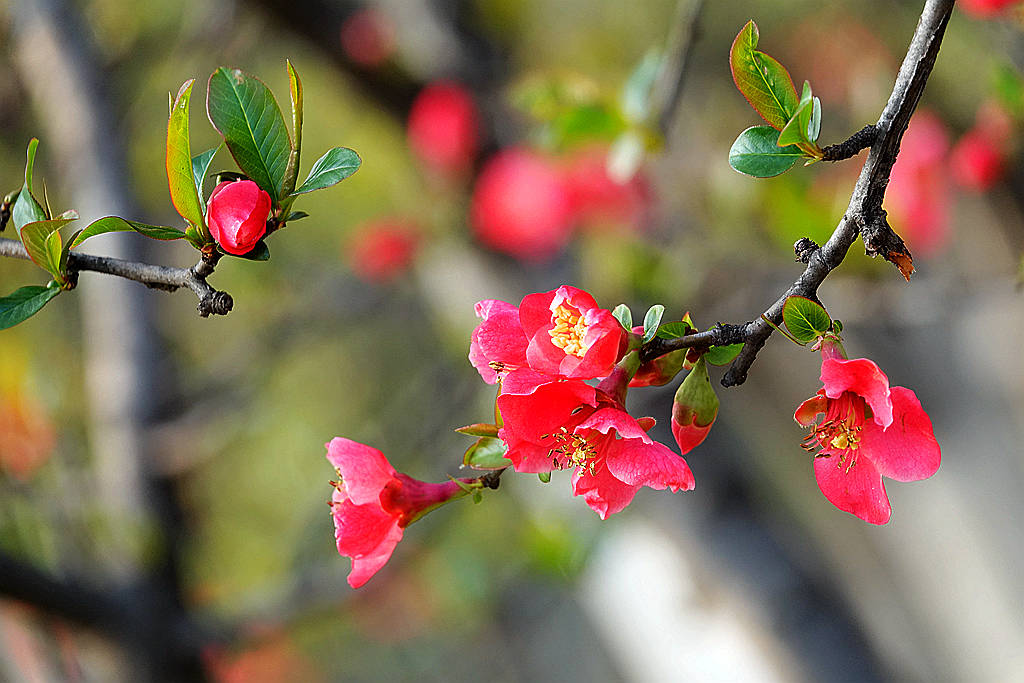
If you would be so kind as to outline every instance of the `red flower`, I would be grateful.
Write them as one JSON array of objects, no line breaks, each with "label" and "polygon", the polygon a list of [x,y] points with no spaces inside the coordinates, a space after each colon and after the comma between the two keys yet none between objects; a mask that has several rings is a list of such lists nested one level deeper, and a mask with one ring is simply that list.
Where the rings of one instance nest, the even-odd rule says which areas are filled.
[{"label": "red flower", "polygon": [[206,218],[212,236],[227,253],[241,255],[247,254],[266,233],[266,223],[271,207],[271,197],[250,179],[232,182],[222,182],[215,187],[208,201]]},{"label": "red flower", "polygon": [[[928,478],[937,471],[941,460],[940,449],[935,439],[931,422],[913,391],[899,386],[890,387],[888,379],[873,361],[864,358],[856,359],[827,358],[822,362],[821,377],[824,387],[798,407],[794,417],[799,424],[811,427],[811,432],[805,440],[804,449],[817,452],[814,463],[817,482],[824,495],[837,507],[873,524],[884,524],[890,519],[891,509],[881,476],[901,481],[914,481]],[[817,414],[825,414],[822,422],[814,424]]]},{"label": "red flower", "polygon": [[936,116],[928,112],[919,112],[912,120],[902,140],[900,153],[893,167],[885,198],[885,206],[889,211],[893,226],[915,253],[923,256],[936,253],[944,247],[949,238],[952,193],[948,165],[949,138],[945,124]]},{"label": "red flower", "polygon": [[358,228],[354,237],[348,246],[347,257],[353,272],[364,281],[376,283],[386,283],[394,280],[408,269],[414,260],[419,244],[419,230],[409,221],[397,218],[385,218],[364,224]]},{"label": "red flower", "polygon": [[543,261],[551,258],[567,244],[572,230],[572,220],[570,201],[559,171],[545,158],[522,149],[508,149],[488,160],[480,174],[473,192],[470,220],[475,233],[481,242],[497,250],[527,261]]},{"label": "red flower", "polygon": [[973,192],[986,192],[1002,178],[1005,172],[1005,161],[1004,156],[998,145],[983,132],[973,128],[963,135],[953,148],[951,155],[951,164],[953,177],[960,186]]},{"label": "red flower", "polygon": [[469,356],[471,363],[479,372],[483,380],[489,384],[495,384],[503,372],[527,366],[526,356],[527,340],[520,324],[518,307],[500,300],[481,300],[475,306],[476,315],[483,320],[472,332]]},{"label": "red flower", "polygon": [[624,353],[628,344],[628,333],[610,311],[600,308],[587,292],[564,284],[554,291],[529,295],[520,303],[519,317],[523,332],[528,340],[526,355],[530,369],[550,375],[585,379],[607,376]]},{"label": "red flower", "polygon": [[[341,480],[336,483],[331,503],[337,547],[340,554],[352,558],[352,569],[347,579],[353,589],[362,586],[387,562],[403,535],[404,528],[438,506],[466,494],[466,490],[455,481],[433,484],[420,481],[395,471],[380,450],[340,437],[335,437],[327,446],[327,459],[333,464]],[[469,484],[474,480],[459,480]]]},{"label": "red flower", "polygon": [[981,17],[986,17],[993,16],[1001,12],[1007,7],[1019,1],[1020,0],[960,0],[959,6],[966,12],[973,15]]},{"label": "red flower", "polygon": [[391,57],[395,49],[395,30],[392,20],[384,12],[371,8],[355,11],[341,25],[340,36],[341,46],[348,58],[360,66],[372,69],[379,67]]},{"label": "red flower", "polygon": [[583,497],[587,504],[603,519],[625,508],[642,486],[658,489],[691,490],[694,486],[694,479],[685,461],[665,446],[652,440],[644,430],[654,425],[650,418],[634,419],[616,402],[602,392],[580,380],[559,380],[538,386],[530,395],[503,394],[496,399],[505,424],[498,433],[508,446],[507,456],[518,472],[549,472],[556,469],[573,469],[572,483],[574,494]]},{"label": "red flower", "polygon": [[408,137],[410,146],[416,155],[428,166],[444,174],[453,175],[464,171],[470,166],[477,151],[479,134],[478,116],[476,106],[468,91],[457,83],[443,81],[428,85],[418,94],[411,107],[408,123]]},{"label": "red flower", "polygon": [[642,172],[635,173],[627,182],[619,182],[608,175],[606,159],[607,151],[600,148],[595,148],[579,154],[573,158],[564,170],[564,176],[575,220],[585,228],[625,228],[638,231],[647,222],[652,195],[650,184]]}]

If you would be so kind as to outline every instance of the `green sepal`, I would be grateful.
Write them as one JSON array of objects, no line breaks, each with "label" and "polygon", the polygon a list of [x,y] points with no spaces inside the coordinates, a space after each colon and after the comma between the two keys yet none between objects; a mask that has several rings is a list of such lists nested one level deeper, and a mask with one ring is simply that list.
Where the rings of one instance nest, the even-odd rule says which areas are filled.
[{"label": "green sepal", "polygon": [[495,470],[502,469],[512,464],[505,456],[507,445],[499,439],[485,436],[480,436],[466,451],[463,458],[463,465],[474,469],[487,470]]},{"label": "green sepal", "polygon": [[674,397],[673,412],[673,420],[682,425],[693,423],[699,426],[705,426],[713,422],[717,414],[719,406],[719,400],[711,384],[705,360],[703,356],[695,362],[692,369],[680,385]]},{"label": "green sepal", "polygon": [[538,472],[538,477],[541,482],[546,484],[550,482],[551,478],[551,472]]},{"label": "green sepal", "polygon": [[483,423],[477,423],[458,428],[453,431],[470,436],[481,437],[488,437],[497,438],[499,429],[498,425]]}]

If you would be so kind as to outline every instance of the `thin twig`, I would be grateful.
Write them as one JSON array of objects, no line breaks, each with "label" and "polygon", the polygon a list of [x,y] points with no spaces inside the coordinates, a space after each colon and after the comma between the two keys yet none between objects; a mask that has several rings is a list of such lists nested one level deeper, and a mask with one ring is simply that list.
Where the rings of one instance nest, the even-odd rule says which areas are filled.
[{"label": "thin twig", "polygon": [[[185,286],[194,292],[199,300],[197,308],[201,316],[226,315],[233,308],[233,299],[227,292],[216,290],[205,280],[213,271],[213,262],[204,258],[191,268],[176,268],[88,254],[72,252],[69,257],[68,268],[72,281],[78,272],[91,271],[120,277],[141,283],[151,288],[173,291]],[[0,238],[0,256],[29,259],[24,247],[19,241]]]},{"label": "thin twig", "polygon": [[777,325],[781,323],[782,310],[788,296],[799,295],[814,299],[818,288],[832,270],[839,266],[857,237],[861,235],[868,255],[881,255],[898,266],[906,277],[913,268],[910,255],[902,241],[887,223],[882,205],[885,190],[900,147],[900,142],[930,76],[955,0],[927,0],[916,30],[898,74],[892,93],[875,126],[876,136],[851,197],[849,207],[830,238],[821,248],[810,251],[802,240],[796,244],[797,257],[808,265],[800,277],[757,319],[739,326],[721,326],[712,330],[673,340],[653,340],[641,350],[641,358],[649,360],[674,350],[705,345],[744,342],[743,348],[720,382],[727,387],[742,384],[758,353],[772,332],[772,327],[762,317]]}]

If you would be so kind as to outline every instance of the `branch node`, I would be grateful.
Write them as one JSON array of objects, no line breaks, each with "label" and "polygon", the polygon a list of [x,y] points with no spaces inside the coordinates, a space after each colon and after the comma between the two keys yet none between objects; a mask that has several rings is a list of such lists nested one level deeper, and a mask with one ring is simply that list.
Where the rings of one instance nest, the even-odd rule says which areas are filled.
[{"label": "branch node", "polygon": [[914,270],[912,256],[901,237],[893,231],[886,218],[886,213],[884,209],[878,209],[875,213],[861,221],[860,231],[867,255],[874,257],[880,255],[888,261],[895,264],[907,281]]},{"label": "branch node", "polygon": [[233,300],[230,294],[224,291],[214,291],[213,293],[201,299],[198,304],[197,309],[202,317],[207,317],[212,314],[215,315],[225,315],[231,311],[233,307]]},{"label": "branch node", "polygon": [[794,251],[796,256],[796,260],[807,265],[814,253],[820,249],[819,245],[808,237],[801,237],[794,245]]}]

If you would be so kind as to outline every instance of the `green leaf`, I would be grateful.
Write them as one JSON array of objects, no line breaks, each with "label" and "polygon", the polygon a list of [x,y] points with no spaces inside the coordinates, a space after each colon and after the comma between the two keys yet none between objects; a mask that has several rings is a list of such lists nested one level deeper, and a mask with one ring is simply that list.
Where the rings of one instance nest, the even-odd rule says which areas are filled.
[{"label": "green leaf", "polygon": [[658,333],[660,323],[664,313],[665,307],[660,304],[655,304],[649,309],[645,315],[643,331],[642,343],[646,343],[652,339]]},{"label": "green leaf", "polygon": [[512,464],[505,456],[508,447],[499,439],[485,436],[480,438],[469,447],[465,453],[463,460],[463,465],[476,469],[492,470],[501,469]]},{"label": "green leaf", "polygon": [[[205,199],[203,191],[203,182],[206,176],[213,158],[219,150],[221,146],[218,146],[193,157],[191,161],[192,170],[197,194],[201,208],[205,205]],[[205,217],[205,208],[203,211]]]},{"label": "green leaf", "polygon": [[453,431],[471,436],[484,437],[497,437],[499,429],[497,425],[484,423],[476,423],[458,428]]},{"label": "green leaf", "polygon": [[90,224],[75,237],[70,244],[70,248],[74,248],[88,239],[98,235],[113,232],[134,231],[153,239],[164,240],[174,240],[186,237],[186,233],[175,228],[164,226],[155,226],[128,220],[115,216],[109,216],[98,219]]},{"label": "green leaf", "polygon": [[48,302],[62,291],[59,285],[52,280],[47,286],[37,286],[37,285],[21,287],[10,295],[0,299],[0,329],[7,329],[25,320],[35,314]]},{"label": "green leaf", "polygon": [[613,311],[612,310],[613,315],[628,332],[632,332],[632,315],[631,311],[625,303],[617,305]]},{"label": "green leaf", "polygon": [[730,51],[730,66],[735,84],[754,109],[775,129],[781,130],[796,112],[800,100],[788,71],[774,58],[756,49],[760,37],[756,24],[751,20],[741,30],[734,41]]},{"label": "green leaf", "polygon": [[292,197],[331,186],[350,176],[357,171],[361,163],[360,158],[356,152],[350,149],[342,147],[336,147],[329,150],[319,159],[315,162],[308,175],[300,187],[293,192]]},{"label": "green leaf", "polygon": [[[60,266],[61,245],[58,231],[65,225],[77,219],[77,213],[73,215],[61,218],[32,222],[23,226],[21,232],[21,240],[31,260],[56,278],[59,283],[65,281]],[[57,246],[55,250],[51,238],[57,241]],[[52,238],[53,233],[58,233],[58,238]]]},{"label": "green leaf", "polygon": [[703,356],[707,363],[718,366],[725,365],[731,363],[739,353],[743,347],[743,343],[731,344],[733,345],[717,346],[711,347]]},{"label": "green leaf", "polygon": [[832,326],[832,321],[826,310],[819,304],[803,296],[789,296],[786,301],[783,308],[783,321],[787,329],[794,338],[802,343],[808,343],[829,331]]},{"label": "green leaf", "polygon": [[270,195],[275,204],[280,198],[291,148],[289,136],[278,104],[270,90],[259,80],[244,73],[240,70],[221,67],[211,74],[208,85],[207,108],[209,117],[215,128],[223,135],[228,148],[240,169]]},{"label": "green leaf", "polygon": [[811,143],[815,143],[820,134],[821,114],[821,105],[819,97],[813,97],[813,101],[810,121],[808,124],[808,137]]},{"label": "green leaf", "polygon": [[293,139],[287,165],[281,194],[286,197],[294,190],[300,163],[301,143],[303,116],[303,96],[302,83],[290,61],[286,59],[286,67],[289,79],[289,86],[292,115],[292,125]]},{"label": "green leaf", "polygon": [[763,178],[779,175],[792,167],[804,154],[795,146],[778,147],[777,142],[779,133],[770,126],[754,126],[742,132],[733,144],[729,153],[729,163],[735,170],[751,176]]},{"label": "green leaf", "polygon": [[666,339],[673,339],[683,337],[690,333],[692,327],[687,323],[683,321],[674,321],[661,325],[658,329],[657,336]]},{"label": "green leaf", "polygon": [[820,158],[820,148],[814,143],[820,132],[820,119],[821,115],[820,100],[813,96],[809,82],[805,81],[801,100],[796,112],[780,133],[777,144],[781,146],[796,144],[803,145],[805,153],[816,152],[815,158]]},{"label": "green leaf", "polygon": [[195,184],[189,138],[189,106],[191,90],[194,83],[193,79],[183,83],[174,101],[168,123],[166,150],[166,169],[172,203],[177,211],[185,220],[199,229],[201,234],[205,233],[204,216]]},{"label": "green leaf", "polygon": [[220,251],[225,254],[225,255],[246,260],[257,261],[266,261],[270,259],[270,250],[264,241],[260,240],[249,252],[241,255],[231,254],[222,250]]},{"label": "green leaf", "polygon": [[538,477],[541,482],[546,484],[550,482],[551,478],[551,472],[538,472]]},{"label": "green leaf", "polygon": [[46,212],[32,194],[33,177],[35,156],[39,140],[33,137],[29,143],[27,150],[27,158],[24,184],[12,208],[11,219],[19,233],[24,224],[48,219]]},{"label": "green leaf", "polygon": [[309,216],[309,214],[303,211],[294,211],[289,213],[285,219],[284,223],[296,221],[304,218]]}]

